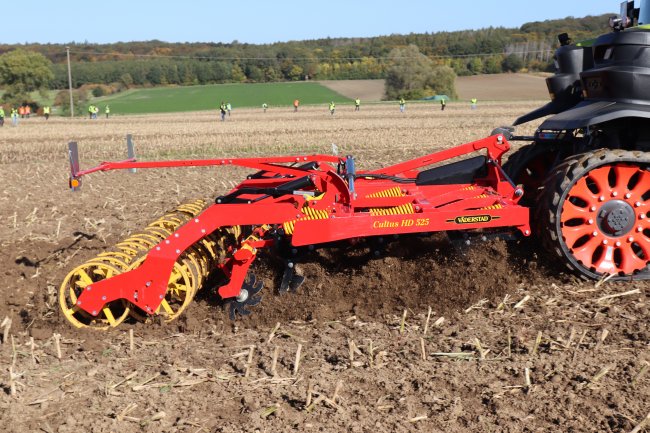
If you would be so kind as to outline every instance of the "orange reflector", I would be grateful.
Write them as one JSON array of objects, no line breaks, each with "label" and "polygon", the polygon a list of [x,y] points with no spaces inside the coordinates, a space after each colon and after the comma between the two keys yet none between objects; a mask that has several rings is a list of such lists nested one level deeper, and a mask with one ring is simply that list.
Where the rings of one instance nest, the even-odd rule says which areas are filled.
[{"label": "orange reflector", "polygon": [[69,183],[71,188],[76,188],[80,186],[80,183],[78,179],[70,179]]}]

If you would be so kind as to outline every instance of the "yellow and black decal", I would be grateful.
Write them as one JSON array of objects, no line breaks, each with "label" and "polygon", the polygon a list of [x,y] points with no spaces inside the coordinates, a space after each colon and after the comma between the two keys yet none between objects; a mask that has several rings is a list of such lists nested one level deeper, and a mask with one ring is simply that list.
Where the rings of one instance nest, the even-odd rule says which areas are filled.
[{"label": "yellow and black decal", "polygon": [[477,224],[488,223],[492,221],[500,218],[500,216],[493,216],[488,214],[479,215],[459,216],[454,218],[446,220],[447,223],[464,224]]},{"label": "yellow and black decal", "polygon": [[[329,218],[329,212],[326,210],[320,210],[314,209],[309,205],[314,202],[322,199],[325,194],[324,193],[317,196],[307,199],[300,212],[305,215],[300,220],[321,220]],[[292,235],[295,228],[295,224],[299,219],[295,219],[290,221],[283,223],[284,232],[288,235]]]}]

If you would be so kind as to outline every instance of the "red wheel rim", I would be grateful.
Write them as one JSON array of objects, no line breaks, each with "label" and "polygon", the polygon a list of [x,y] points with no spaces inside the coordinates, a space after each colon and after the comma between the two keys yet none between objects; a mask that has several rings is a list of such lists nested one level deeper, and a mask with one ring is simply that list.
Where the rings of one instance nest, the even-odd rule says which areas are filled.
[{"label": "red wheel rim", "polygon": [[596,273],[625,275],[632,274],[645,268],[650,261],[650,219],[647,214],[649,206],[650,192],[650,173],[641,167],[628,165],[608,165],[594,169],[578,180],[571,188],[566,197],[561,209],[560,220],[561,233],[567,249],[580,264]]}]

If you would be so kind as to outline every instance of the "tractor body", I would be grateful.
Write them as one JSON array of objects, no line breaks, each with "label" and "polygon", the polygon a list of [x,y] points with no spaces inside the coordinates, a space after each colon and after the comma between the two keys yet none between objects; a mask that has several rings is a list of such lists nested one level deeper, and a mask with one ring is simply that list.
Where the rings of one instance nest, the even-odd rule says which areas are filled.
[{"label": "tractor body", "polygon": [[555,51],[556,73],[546,80],[551,100],[548,104],[517,119],[514,126],[548,116],[539,126],[530,144],[523,146],[511,155],[504,168],[515,183],[521,184],[526,192],[522,202],[531,208],[532,224],[535,232],[552,256],[564,261],[570,269],[585,277],[623,279],[650,278],[650,233],[645,206],[650,193],[650,27],[641,25],[650,13],[650,5],[644,2],[636,9],[632,1],[621,4],[621,15],[609,19],[613,31],[588,42],[572,44],[566,33],[559,36],[561,46]]}]

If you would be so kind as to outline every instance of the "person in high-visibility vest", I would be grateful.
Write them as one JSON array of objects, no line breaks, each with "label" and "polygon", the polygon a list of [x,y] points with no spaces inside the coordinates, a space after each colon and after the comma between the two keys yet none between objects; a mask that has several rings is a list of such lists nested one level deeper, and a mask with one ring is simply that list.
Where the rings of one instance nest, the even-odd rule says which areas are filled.
[{"label": "person in high-visibility vest", "polygon": [[17,126],[19,121],[18,118],[19,114],[19,110],[15,108],[12,108],[11,111],[12,124],[13,126]]},{"label": "person in high-visibility vest", "polygon": [[230,102],[227,102],[226,104],[226,108],[228,116],[230,117],[231,115],[232,106]]},{"label": "person in high-visibility vest", "polygon": [[294,108],[294,112],[297,112],[298,110],[299,104],[299,100],[297,99],[295,100],[294,100],[293,104]]},{"label": "person in high-visibility vest", "polygon": [[20,118],[24,118],[25,114],[25,110],[24,106],[20,105],[18,109],[18,113],[20,116]]},{"label": "person in high-visibility vest", "polygon": [[109,105],[106,105],[105,109],[105,113],[106,119],[108,119],[110,114],[110,109]]},{"label": "person in high-visibility vest", "polygon": [[220,109],[221,121],[225,121],[226,111],[226,104],[222,101],[220,105]]},{"label": "person in high-visibility vest", "polygon": [[334,101],[331,101],[329,105],[329,110],[331,115],[334,115],[335,111],[335,105]]},{"label": "person in high-visibility vest", "polygon": [[477,107],[477,98],[473,98],[470,100],[471,104],[471,109],[476,109]]},{"label": "person in high-visibility vest", "polygon": [[400,108],[400,112],[402,112],[402,114],[405,110],[405,102],[404,98],[400,98],[399,103]]},{"label": "person in high-visibility vest", "polygon": [[89,105],[88,109],[89,119],[91,119],[93,118],[94,108],[92,104],[90,105]]},{"label": "person in high-visibility vest", "polygon": [[355,111],[360,111],[360,104],[361,102],[359,98],[357,97],[355,100]]},{"label": "person in high-visibility vest", "polygon": [[264,102],[262,105],[263,110],[265,113],[268,107],[267,103]]},{"label": "person in high-visibility vest", "polygon": [[440,99],[441,107],[441,111],[444,111],[446,106],[446,101],[444,97]]},{"label": "person in high-visibility vest", "polygon": [[31,106],[28,104],[26,104],[24,109],[25,111],[25,117],[28,118],[30,117],[31,111]]},{"label": "person in high-visibility vest", "polygon": [[1,105],[0,108],[0,126],[1,128],[4,124],[5,112],[3,107]]},{"label": "person in high-visibility vest", "polygon": [[51,109],[49,106],[44,106],[43,109],[43,114],[46,120],[49,120]]}]

